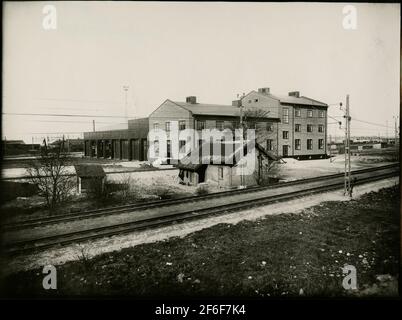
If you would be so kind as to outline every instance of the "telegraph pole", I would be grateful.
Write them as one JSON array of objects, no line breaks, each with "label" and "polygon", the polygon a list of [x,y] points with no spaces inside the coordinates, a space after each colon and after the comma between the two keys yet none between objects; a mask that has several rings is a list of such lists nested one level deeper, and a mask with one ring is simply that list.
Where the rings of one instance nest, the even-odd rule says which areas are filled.
[{"label": "telegraph pole", "polygon": [[387,146],[389,142],[388,129],[388,120],[386,120],[386,136]]},{"label": "telegraph pole", "polygon": [[125,85],[124,84],[123,89],[125,93],[125,118],[128,123],[128,113],[127,98],[127,94],[129,87],[130,86]]},{"label": "telegraph pole", "polygon": [[397,144],[398,138],[398,129],[397,124],[399,116],[393,116],[393,117],[395,121],[395,130],[394,128],[395,132],[395,145],[397,156],[398,161],[399,159],[399,151],[397,146],[398,142]]},{"label": "telegraph pole", "polygon": [[[244,141],[244,130],[243,115],[243,111],[244,105],[243,107],[242,99],[244,98],[245,94],[243,93],[239,100],[240,106],[239,104],[240,112],[240,127],[242,131],[241,134],[240,144],[242,148],[241,150],[242,150],[240,154],[241,156],[243,155],[244,145],[243,147]],[[241,173],[240,179],[241,183],[241,187],[245,186],[244,185],[243,166],[243,164],[242,163],[240,167]]]},{"label": "telegraph pole", "polygon": [[93,132],[95,132],[95,120],[91,121],[93,122]]},{"label": "telegraph pole", "polygon": [[350,150],[350,123],[351,119],[349,109],[349,95],[347,95],[346,98],[346,108],[344,117],[345,119],[345,141],[344,145],[345,151],[345,165],[344,186],[344,196],[348,192],[350,197],[351,195],[351,171]]}]

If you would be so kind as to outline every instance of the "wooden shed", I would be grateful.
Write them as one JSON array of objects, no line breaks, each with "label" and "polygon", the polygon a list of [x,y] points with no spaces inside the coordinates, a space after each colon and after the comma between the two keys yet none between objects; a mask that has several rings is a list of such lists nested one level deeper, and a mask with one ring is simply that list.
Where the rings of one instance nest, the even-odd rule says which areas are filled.
[{"label": "wooden shed", "polygon": [[106,176],[102,166],[98,164],[79,164],[74,166],[76,171],[77,179],[77,191],[79,194],[88,192],[92,188],[104,191],[103,190]]},{"label": "wooden shed", "polygon": [[[232,151],[226,154],[224,144],[220,143],[205,143],[191,152],[186,157],[182,158],[177,166],[179,169],[179,178],[182,183],[189,185],[196,185],[208,181],[213,181],[223,188],[228,188],[240,186],[242,184],[249,186],[256,185],[262,173],[263,167],[267,166],[269,161],[277,161],[278,157],[267,151],[254,141],[248,141],[242,145],[238,142],[227,142],[233,145]],[[243,149],[244,158],[239,162],[241,149]],[[243,183],[239,173],[243,170]],[[204,156],[202,149],[209,149]],[[239,169],[241,165],[243,169]]]}]

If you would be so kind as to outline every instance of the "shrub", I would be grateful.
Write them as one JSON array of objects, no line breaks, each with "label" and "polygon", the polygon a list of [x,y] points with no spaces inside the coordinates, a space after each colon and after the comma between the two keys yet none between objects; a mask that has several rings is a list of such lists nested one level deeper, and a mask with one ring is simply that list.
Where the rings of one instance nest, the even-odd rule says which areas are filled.
[{"label": "shrub", "polygon": [[196,192],[196,194],[199,196],[207,195],[209,193],[208,186],[209,185],[201,184],[197,187]]}]

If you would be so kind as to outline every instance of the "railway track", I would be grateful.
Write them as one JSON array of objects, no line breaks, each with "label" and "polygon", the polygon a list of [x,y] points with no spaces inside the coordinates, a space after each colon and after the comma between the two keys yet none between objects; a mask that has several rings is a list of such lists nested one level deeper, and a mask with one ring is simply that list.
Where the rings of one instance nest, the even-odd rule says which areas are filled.
[{"label": "railway track", "polygon": [[[291,200],[299,197],[333,190],[343,188],[343,181],[329,181],[325,185],[310,187],[300,190],[274,195],[258,198],[260,199],[243,200],[205,208],[188,210],[166,215],[128,222],[98,227],[89,229],[43,237],[21,241],[16,241],[5,246],[5,253],[12,255],[20,253],[24,253],[47,249],[56,246],[63,246],[95,239],[128,233],[139,230],[164,226],[174,223],[210,216],[232,212],[269,204],[281,201]],[[361,184],[395,176],[396,171],[392,171],[367,177],[359,178],[357,184]]]},{"label": "railway track", "polygon": [[[25,220],[26,221],[5,224],[0,228],[5,231],[17,230],[60,223],[97,217],[136,211],[152,208],[163,207],[180,203],[184,201],[190,201],[194,202],[221,197],[228,195],[250,193],[258,191],[304,184],[306,183],[325,180],[338,177],[342,177],[345,173],[338,173],[340,174],[335,174],[316,177],[275,184],[269,186],[259,187],[253,187],[245,189],[240,189],[213,193],[201,196],[192,196],[173,199],[152,201],[151,202],[131,204],[100,209],[66,214],[59,217],[56,216]],[[352,174],[357,174],[376,171],[400,166],[398,164],[392,164],[384,166],[357,170],[352,171]]]}]

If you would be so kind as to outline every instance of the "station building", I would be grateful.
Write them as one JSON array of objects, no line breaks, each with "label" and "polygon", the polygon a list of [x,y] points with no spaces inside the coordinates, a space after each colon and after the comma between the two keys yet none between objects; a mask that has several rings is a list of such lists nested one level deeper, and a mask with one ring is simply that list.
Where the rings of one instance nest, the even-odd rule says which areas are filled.
[{"label": "station building", "polygon": [[[208,104],[198,102],[196,97],[192,96],[187,97],[185,102],[166,100],[150,114],[148,118],[128,120],[128,129],[91,132],[84,132],[85,150],[85,156],[129,160],[148,161],[148,147],[151,145],[160,147],[160,143],[164,142],[167,158],[173,157],[173,144],[178,142],[179,150],[185,150],[186,155],[206,142],[198,138],[175,141],[171,139],[180,139],[172,132],[175,127],[179,132],[188,129],[194,129],[200,133],[204,129],[215,129],[219,130],[239,128],[240,118],[240,105],[244,106],[242,111],[253,110],[266,110],[266,115],[255,124],[257,143],[276,157],[293,157],[299,159],[314,159],[327,157],[327,104],[301,95],[298,91],[291,92],[287,95],[272,95],[269,88],[261,88],[250,92],[239,100],[233,101],[231,105]],[[148,133],[150,129],[163,129],[166,133],[166,141],[148,140]]]}]

